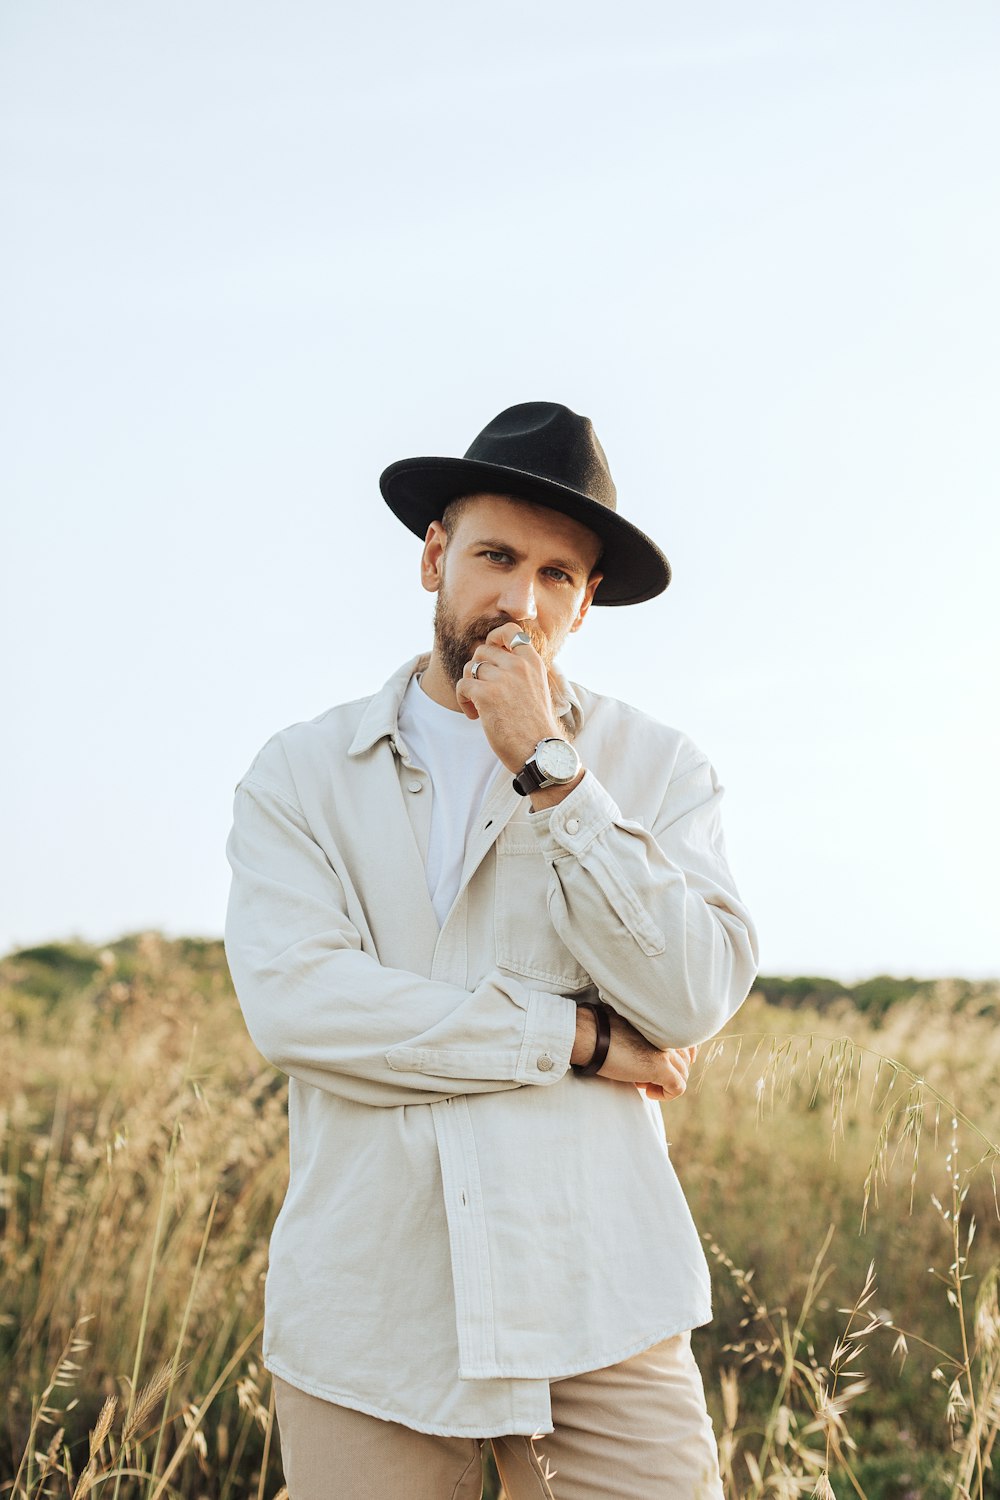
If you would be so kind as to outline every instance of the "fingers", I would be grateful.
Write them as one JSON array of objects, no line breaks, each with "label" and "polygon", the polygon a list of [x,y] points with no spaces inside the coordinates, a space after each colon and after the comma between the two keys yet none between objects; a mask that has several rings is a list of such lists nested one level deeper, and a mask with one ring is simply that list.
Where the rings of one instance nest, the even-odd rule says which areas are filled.
[{"label": "fingers", "polygon": [[[489,631],[484,642],[477,646],[465,670],[467,676],[473,664],[489,662],[508,670],[515,662],[537,668],[541,663],[542,658],[533,640],[516,622],[508,622]],[[497,680],[494,672],[493,681]]]},{"label": "fingers", "polygon": [[507,671],[512,665],[512,654],[503,647],[488,641],[476,647],[472,657],[465,665],[463,672],[463,681],[496,681],[496,673],[484,670],[487,666]]},{"label": "fingers", "polygon": [[697,1054],[697,1046],[678,1049],[674,1048],[668,1049],[664,1052],[665,1059],[687,1079]]},{"label": "fingers", "polygon": [[530,639],[525,639],[527,632],[516,622],[507,622],[488,633],[485,643],[497,646],[504,650],[516,653],[520,650],[525,657],[536,650]]},{"label": "fingers", "polygon": [[662,1062],[656,1073],[653,1085],[661,1091],[656,1094],[649,1094],[647,1086],[647,1097],[667,1098],[671,1099],[679,1097],[686,1091],[691,1066],[697,1051],[696,1046],[680,1049],[669,1049],[661,1054]]},{"label": "fingers", "polygon": [[[464,677],[471,677],[475,666],[483,667],[488,664],[503,671],[517,670],[515,663],[522,669],[526,666],[530,668],[538,666],[541,659],[530,642],[524,641],[523,634],[508,624],[491,632],[483,643],[479,644],[464,669]],[[497,682],[497,672],[483,673],[479,680]],[[515,641],[513,648],[506,645],[507,638]]]},{"label": "fingers", "polygon": [[[524,691],[533,672],[541,666],[541,659],[529,643],[517,643],[512,651],[502,643],[504,638],[515,639],[519,633],[510,623],[491,632],[485,641],[477,646],[471,658],[465,663],[462,676],[456,685],[456,693],[459,704],[469,718],[480,717],[476,704],[477,688],[494,689],[506,683],[506,687],[512,687],[516,681],[521,683],[520,691]],[[486,703],[493,702],[488,692]]]},{"label": "fingers", "polygon": [[687,1084],[687,1070],[669,1062],[655,1081],[662,1090],[662,1097],[671,1099],[680,1097],[686,1090]]},{"label": "fingers", "polygon": [[467,679],[463,677],[456,683],[456,697],[460,708],[467,717],[474,720],[479,718],[479,713],[466,688]]},{"label": "fingers", "polygon": [[613,1080],[631,1082],[650,1099],[662,1100],[679,1098],[686,1090],[691,1067],[697,1055],[698,1047],[655,1049],[627,1020],[612,1014],[612,1041],[607,1060],[600,1075]]},{"label": "fingers", "polygon": [[678,1076],[669,1082],[652,1082],[636,1083],[635,1087],[646,1094],[648,1098],[659,1100],[672,1100],[681,1097],[686,1091],[686,1082]]}]

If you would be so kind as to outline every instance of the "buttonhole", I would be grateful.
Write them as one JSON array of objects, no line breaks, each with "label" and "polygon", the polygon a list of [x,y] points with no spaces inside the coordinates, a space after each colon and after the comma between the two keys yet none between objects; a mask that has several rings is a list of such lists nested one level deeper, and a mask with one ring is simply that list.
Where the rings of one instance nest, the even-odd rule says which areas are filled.
[{"label": "buttonhole", "polygon": [[467,1203],[466,1195],[464,1191],[461,1194],[461,1202],[464,1207]]},{"label": "buttonhole", "polygon": [[485,826],[484,831],[488,830],[491,825],[493,820],[491,819],[490,819]]}]

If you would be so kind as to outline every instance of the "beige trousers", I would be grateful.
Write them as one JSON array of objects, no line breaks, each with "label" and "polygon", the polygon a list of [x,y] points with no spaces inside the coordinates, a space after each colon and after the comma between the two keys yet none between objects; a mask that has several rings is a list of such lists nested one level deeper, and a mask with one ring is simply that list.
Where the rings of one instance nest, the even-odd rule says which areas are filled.
[{"label": "beige trousers", "polygon": [[490,1441],[507,1500],[722,1500],[717,1451],[700,1375],[685,1332],[615,1366],[552,1382],[551,1399],[554,1432],[538,1437],[504,1436],[481,1440],[428,1435],[312,1397],[275,1377],[274,1382],[283,1461],[290,1500],[480,1500],[482,1489],[482,1441]]}]

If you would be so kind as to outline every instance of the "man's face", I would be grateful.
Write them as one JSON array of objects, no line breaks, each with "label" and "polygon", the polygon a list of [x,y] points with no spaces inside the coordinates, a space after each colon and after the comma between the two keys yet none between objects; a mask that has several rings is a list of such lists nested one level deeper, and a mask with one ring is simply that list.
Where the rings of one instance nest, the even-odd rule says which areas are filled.
[{"label": "man's face", "polygon": [[425,545],[422,567],[423,586],[438,594],[435,613],[435,647],[449,680],[456,683],[475,649],[492,629],[514,620],[525,630],[547,665],[551,665],[568,634],[580,628],[602,575],[595,570],[601,544],[597,536],[584,525],[549,508],[498,495],[484,494],[466,499],[449,539],[441,522],[432,523]]}]

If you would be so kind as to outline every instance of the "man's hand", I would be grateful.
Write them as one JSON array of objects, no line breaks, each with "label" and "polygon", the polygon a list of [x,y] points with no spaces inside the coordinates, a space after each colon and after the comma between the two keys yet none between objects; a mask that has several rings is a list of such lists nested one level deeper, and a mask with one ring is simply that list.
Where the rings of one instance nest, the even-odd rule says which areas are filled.
[{"label": "man's hand", "polygon": [[[680,1049],[657,1049],[623,1018],[611,1011],[611,1040],[607,1057],[596,1077],[631,1083],[654,1099],[674,1099],[685,1092],[690,1069],[697,1054],[697,1046]],[[570,1062],[577,1064],[586,1063],[593,1054],[596,1038],[596,1022],[592,1011],[586,1006],[579,1006],[577,1013],[577,1032]]]},{"label": "man's hand", "polygon": [[694,1061],[698,1050],[696,1044],[684,1049],[669,1049],[664,1055],[673,1065],[676,1075],[674,1083],[670,1085],[649,1081],[636,1083],[634,1087],[646,1093],[648,1098],[660,1100],[677,1098],[686,1091],[690,1068]]},{"label": "man's hand", "polygon": [[[494,629],[476,649],[456,687],[456,696],[460,707],[468,717],[480,719],[487,738],[498,759],[513,773],[519,772],[541,738],[565,736],[552,702],[547,666],[533,644],[521,644],[511,649],[509,644],[522,628],[515,622],[509,622]],[[474,666],[478,676],[471,676]]]}]

